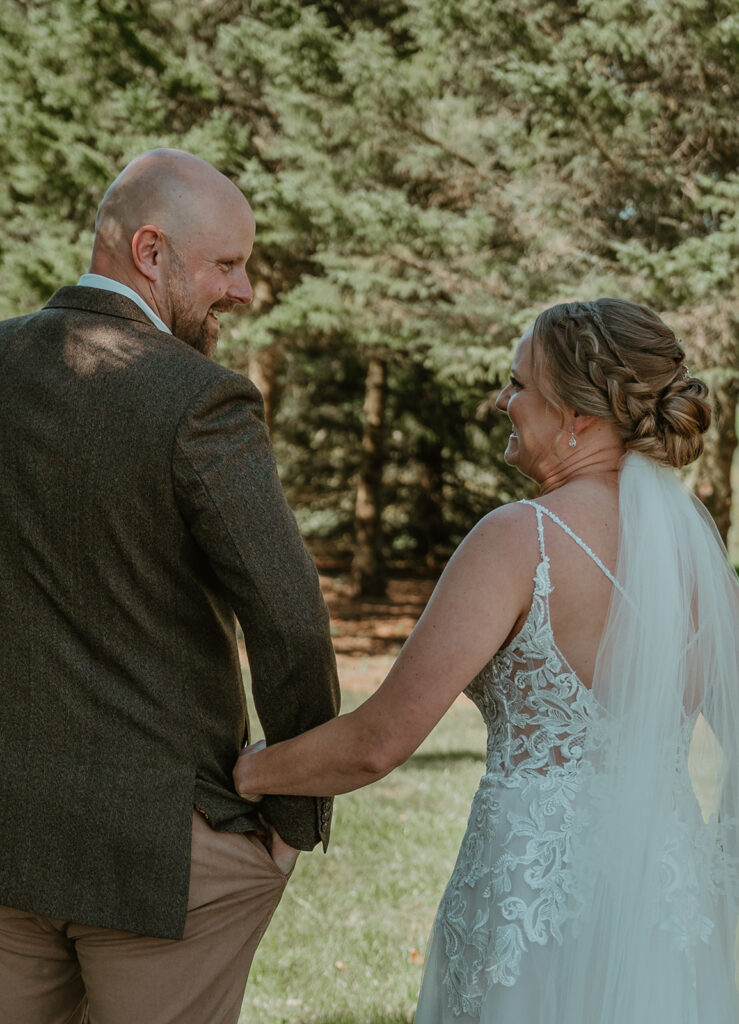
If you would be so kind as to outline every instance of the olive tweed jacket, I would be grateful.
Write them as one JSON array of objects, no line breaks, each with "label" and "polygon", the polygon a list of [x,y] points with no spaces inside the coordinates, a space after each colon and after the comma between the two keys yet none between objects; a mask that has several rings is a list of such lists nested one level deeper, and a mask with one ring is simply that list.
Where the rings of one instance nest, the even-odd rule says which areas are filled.
[{"label": "olive tweed jacket", "polygon": [[[269,743],[284,739],[329,719],[339,710],[336,671],[326,611],[315,572],[283,495],[263,420],[261,396],[252,384],[154,327],[135,303],[117,294],[81,286],[59,289],[42,311],[0,325],[0,904],[77,922],[172,938],[182,937],[187,903],[192,808],[199,807],[216,830],[243,831],[256,826],[256,809],[236,795],[230,774],[248,730],[235,633],[235,613],[245,633],[255,705]],[[290,844],[307,850],[328,838],[331,805],[328,799],[268,797],[259,808]]]}]

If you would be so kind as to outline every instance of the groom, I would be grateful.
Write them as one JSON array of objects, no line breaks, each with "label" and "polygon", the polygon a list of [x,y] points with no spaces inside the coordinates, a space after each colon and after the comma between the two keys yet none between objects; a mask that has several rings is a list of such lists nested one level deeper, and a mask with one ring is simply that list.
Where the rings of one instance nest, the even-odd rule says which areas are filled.
[{"label": "groom", "polygon": [[253,297],[246,269],[256,231],[252,211],[238,188],[203,160],[177,150],[155,150],[134,160],[110,186],[99,208],[90,272],[74,287],[61,287],[41,311],[0,324],[0,901],[0,1020],[21,1024],[73,1024],[88,1019],[106,1024],[236,1024],[253,954],[282,893],[298,851],[328,841],[331,807],[329,799],[267,797],[257,806],[235,795],[231,772],[248,731],[233,616],[244,629],[254,700],[268,743],[293,736],[337,714],[338,691],[327,617],[316,574],[280,488],[258,392],[248,380],[212,362],[221,315]]}]

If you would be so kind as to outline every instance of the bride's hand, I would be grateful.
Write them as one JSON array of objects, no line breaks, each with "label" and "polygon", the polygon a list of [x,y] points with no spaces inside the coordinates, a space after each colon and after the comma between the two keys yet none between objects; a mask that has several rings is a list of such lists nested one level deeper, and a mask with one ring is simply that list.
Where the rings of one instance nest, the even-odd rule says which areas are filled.
[{"label": "bride's hand", "polygon": [[245,800],[255,803],[260,802],[263,798],[263,794],[255,794],[249,793],[243,790],[245,782],[244,776],[246,775],[246,760],[249,755],[265,748],[267,742],[263,739],[244,747],[240,753],[232,774],[237,793]]}]

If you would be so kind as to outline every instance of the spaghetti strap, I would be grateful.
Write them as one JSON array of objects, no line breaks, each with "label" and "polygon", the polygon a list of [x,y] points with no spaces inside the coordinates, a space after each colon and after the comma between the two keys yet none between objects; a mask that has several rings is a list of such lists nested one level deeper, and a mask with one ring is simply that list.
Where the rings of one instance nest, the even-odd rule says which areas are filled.
[{"label": "spaghetti strap", "polygon": [[536,503],[525,500],[521,503],[530,504],[536,509],[537,523],[537,530],[539,545],[540,557],[541,561],[548,561],[546,554],[545,547],[543,526],[542,515],[541,516],[542,507],[537,505]]},{"label": "spaghetti strap", "polygon": [[591,559],[601,570],[622,596],[626,597],[625,590],[605,565],[586,543],[579,537],[552,511],[536,502],[528,499],[522,499],[521,503],[535,507],[537,514],[537,526],[539,535],[540,551],[544,557],[544,545],[542,519],[542,513],[558,525]]}]

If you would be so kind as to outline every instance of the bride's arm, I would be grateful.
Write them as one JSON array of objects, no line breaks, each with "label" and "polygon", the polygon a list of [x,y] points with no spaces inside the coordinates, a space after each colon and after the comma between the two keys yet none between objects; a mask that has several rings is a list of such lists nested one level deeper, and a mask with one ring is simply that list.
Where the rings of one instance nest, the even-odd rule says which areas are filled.
[{"label": "bride's arm", "polygon": [[520,615],[530,605],[533,573],[537,560],[536,537],[527,508],[512,504],[487,515],[471,532],[450,560],[425,610],[382,686],[359,708],[289,740],[240,757],[234,770],[235,787],[240,794],[332,795],[347,792],[376,781],[407,760],[468,683],[502,645]]}]

